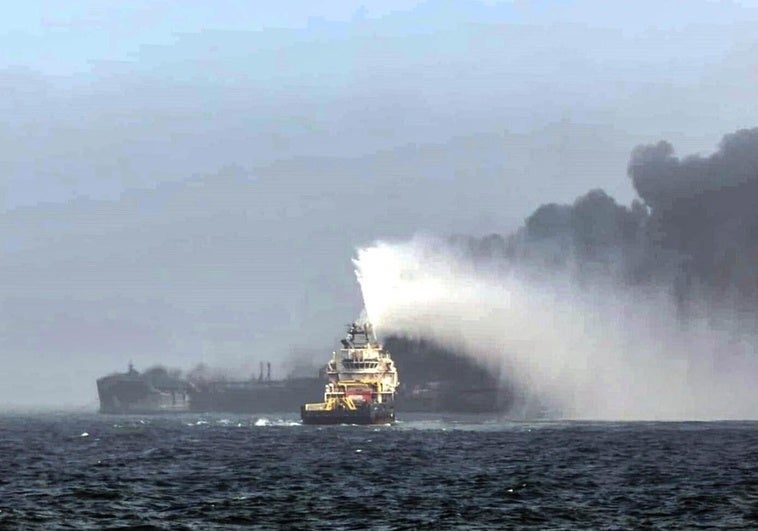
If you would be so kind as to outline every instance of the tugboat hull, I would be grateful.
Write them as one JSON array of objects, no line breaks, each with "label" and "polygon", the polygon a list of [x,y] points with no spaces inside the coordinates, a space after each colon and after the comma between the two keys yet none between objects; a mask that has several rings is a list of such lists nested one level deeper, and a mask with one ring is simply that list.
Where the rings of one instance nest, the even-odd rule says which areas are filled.
[{"label": "tugboat hull", "polygon": [[355,410],[345,409],[316,409],[318,410],[308,409],[306,405],[301,406],[301,419],[304,424],[315,425],[353,424],[364,425],[394,423],[395,419],[394,405],[383,403],[372,403],[359,406]]}]

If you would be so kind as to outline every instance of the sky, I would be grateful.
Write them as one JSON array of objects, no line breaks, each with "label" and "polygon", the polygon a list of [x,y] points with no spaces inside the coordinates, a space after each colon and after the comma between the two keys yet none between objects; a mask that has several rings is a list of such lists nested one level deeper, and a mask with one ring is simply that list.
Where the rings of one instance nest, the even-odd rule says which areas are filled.
[{"label": "sky", "polygon": [[6,9],[0,23],[0,168],[2,267],[0,406],[96,405],[94,378],[134,362],[139,369],[158,362],[188,369],[199,362],[257,370],[258,361],[271,359],[281,376],[292,353],[320,361],[332,349],[344,323],[356,318],[362,304],[351,261],[356,248],[378,239],[407,238],[417,233],[508,234],[543,202],[568,202],[592,188],[602,188],[624,205],[636,197],[625,169],[634,146],[668,139],[680,155],[712,153],[723,134],[758,124],[758,2],[648,1],[620,4],[599,1],[495,2],[429,0],[425,2],[383,1],[380,6],[347,1],[269,3],[263,2],[23,2]]}]

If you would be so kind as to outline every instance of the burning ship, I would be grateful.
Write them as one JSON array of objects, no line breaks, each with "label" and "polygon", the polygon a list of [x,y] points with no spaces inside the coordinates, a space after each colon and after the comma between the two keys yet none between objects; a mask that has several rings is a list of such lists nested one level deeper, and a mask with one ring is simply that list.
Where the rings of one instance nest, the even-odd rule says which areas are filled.
[{"label": "burning ship", "polygon": [[277,380],[271,379],[271,364],[268,363],[265,378],[262,363],[258,378],[240,379],[230,379],[206,374],[203,368],[198,368],[185,377],[181,376],[178,371],[170,371],[158,365],[143,372],[137,371],[130,362],[128,372],[116,373],[97,379],[97,387],[101,413],[116,414],[153,414],[183,412],[264,413],[282,413],[296,411],[302,403],[302,397],[319,392],[323,387],[324,377],[292,376]]},{"label": "burning ship", "polygon": [[[181,412],[258,413],[292,413],[300,410],[304,422],[361,422],[356,419],[371,409],[368,421],[392,422],[395,412],[454,413],[500,413],[508,411],[513,406],[513,391],[499,376],[499,369],[482,365],[443,346],[418,338],[388,337],[384,345],[379,345],[370,324],[350,324],[348,337],[342,341],[344,349],[322,368],[299,366],[284,378],[272,379],[271,365],[261,363],[259,375],[229,377],[201,364],[185,375],[158,366],[139,373],[130,365],[128,372],[113,374],[99,379],[97,383],[101,412],[135,414]],[[304,400],[324,393],[324,403],[302,406]],[[403,384],[398,383],[396,364],[403,369]],[[336,420],[341,414],[346,420]],[[394,353],[391,360],[387,351]],[[374,404],[366,409],[363,404]]]},{"label": "burning ship", "polygon": [[367,322],[362,324],[353,323],[348,326],[348,336],[341,340],[343,348],[334,353],[326,368],[328,382],[325,387],[323,403],[307,403],[301,406],[301,417],[304,424],[373,424],[395,422],[395,394],[399,384],[397,370],[389,354],[377,340],[371,324]]},{"label": "burning ship", "polygon": [[259,413],[281,413],[297,411],[301,403],[301,397],[323,389],[323,377],[296,376],[291,375],[284,379],[275,380],[271,378],[271,364],[266,362],[266,373],[264,377],[264,362],[260,362],[260,374],[257,379],[252,378],[244,380],[229,380],[222,378],[206,377],[201,369],[193,372],[188,379],[192,386],[190,392],[190,410],[194,412]]},{"label": "burning ship", "polygon": [[403,372],[402,384],[398,388],[395,402],[398,412],[449,413],[507,413],[516,405],[515,390],[511,382],[504,378],[502,368],[496,365],[488,365],[471,359],[448,347],[425,339],[396,336],[389,336],[383,345],[393,353],[393,359]]},{"label": "burning ship", "polygon": [[97,386],[101,413],[134,414],[173,412],[189,411],[189,394],[191,386],[189,383],[159,366],[153,367],[140,374],[130,362],[127,373],[116,373],[97,379]]}]

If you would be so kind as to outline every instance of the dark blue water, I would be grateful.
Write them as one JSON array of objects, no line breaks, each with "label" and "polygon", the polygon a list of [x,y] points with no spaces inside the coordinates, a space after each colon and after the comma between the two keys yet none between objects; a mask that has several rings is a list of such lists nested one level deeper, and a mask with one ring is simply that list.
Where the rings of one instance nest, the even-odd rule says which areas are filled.
[{"label": "dark blue water", "polygon": [[367,426],[301,427],[294,416],[221,416],[125,417],[77,414],[19,415],[0,415],[0,527],[24,529],[70,528],[223,529],[247,527],[301,529],[616,528],[674,527],[683,528],[758,528],[758,423],[647,423],[511,422],[485,417],[409,417],[393,426]]}]

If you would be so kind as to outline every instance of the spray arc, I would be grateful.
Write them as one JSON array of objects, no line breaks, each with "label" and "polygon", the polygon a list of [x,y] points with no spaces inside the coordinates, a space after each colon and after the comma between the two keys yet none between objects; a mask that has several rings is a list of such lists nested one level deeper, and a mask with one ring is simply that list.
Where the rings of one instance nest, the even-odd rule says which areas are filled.
[{"label": "spray arc", "polygon": [[567,418],[618,420],[653,420],[754,418],[758,410],[758,397],[752,390],[752,375],[758,374],[755,358],[749,351],[719,357],[726,347],[735,348],[728,336],[699,322],[685,327],[679,322],[674,302],[664,290],[634,290],[611,282],[579,283],[569,275],[539,275],[513,267],[508,270],[481,267],[444,242],[419,238],[400,243],[380,242],[360,250],[354,260],[368,315],[383,335],[427,338],[502,374],[502,382],[517,389],[512,413]]}]

